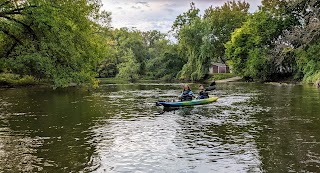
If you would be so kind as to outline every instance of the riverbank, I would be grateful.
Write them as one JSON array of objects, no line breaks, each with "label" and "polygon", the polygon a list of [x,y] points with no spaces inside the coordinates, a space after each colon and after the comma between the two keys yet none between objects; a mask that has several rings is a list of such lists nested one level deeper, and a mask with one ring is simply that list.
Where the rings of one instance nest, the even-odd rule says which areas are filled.
[{"label": "riverbank", "polygon": [[222,83],[233,82],[240,81],[243,79],[241,77],[237,76],[235,77],[233,77],[219,80],[215,81],[217,83]]},{"label": "riverbank", "polygon": [[215,74],[210,74],[205,81],[212,82],[210,81],[214,81],[218,82],[216,81],[220,81],[224,82],[222,81],[228,79],[233,78],[238,76],[232,73],[217,73]]},{"label": "riverbank", "polygon": [[[96,78],[98,79],[100,84],[127,84],[128,82],[132,83],[136,83],[155,82],[180,82],[178,83],[185,82],[189,82],[191,81],[175,80],[166,81],[168,80],[154,80],[140,79],[133,82],[130,81],[117,78]],[[212,83],[210,82],[215,81],[218,83],[232,82],[237,81],[242,79],[242,78],[230,73],[220,73],[222,74],[217,74],[209,75],[206,79],[202,81],[198,81],[198,82],[205,83]]]},{"label": "riverbank", "polygon": [[[34,77],[30,76],[21,76],[16,74],[6,73],[0,73],[0,88],[8,88],[31,87],[39,87],[37,86],[46,87],[52,87],[51,85],[43,81],[37,80]],[[243,78],[230,73],[226,73],[222,74],[218,74],[210,75],[207,79],[202,81],[197,81],[200,83],[206,83],[208,84],[214,81],[217,83],[240,82],[249,82],[244,79]],[[130,81],[117,78],[96,78],[99,82],[99,84],[120,84],[135,83],[139,83],[154,82],[152,83],[161,82],[172,82],[172,83],[176,82],[181,83],[181,82],[185,82],[187,81],[175,80],[171,81],[157,80],[150,80],[142,79],[132,82]],[[304,84],[304,83],[300,81],[286,80],[281,80],[283,81],[268,82],[264,82],[265,84],[283,86],[297,85]],[[320,88],[320,83],[316,84],[312,84],[315,86],[319,88]],[[79,86],[76,84],[70,84],[70,87]]]}]

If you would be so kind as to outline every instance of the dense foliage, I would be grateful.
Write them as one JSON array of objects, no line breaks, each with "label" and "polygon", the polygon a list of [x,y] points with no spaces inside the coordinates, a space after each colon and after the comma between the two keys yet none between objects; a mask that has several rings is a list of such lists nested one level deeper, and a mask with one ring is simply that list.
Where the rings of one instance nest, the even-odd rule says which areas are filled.
[{"label": "dense foliage", "polygon": [[100,64],[98,70],[100,77],[115,77],[132,81],[142,78],[151,79],[174,80],[177,74],[181,69],[184,64],[183,59],[178,55],[177,46],[173,44],[167,39],[165,34],[163,34],[158,31],[154,31],[142,32],[137,30],[125,28],[117,29],[111,32],[110,40],[112,49],[104,60]]},{"label": "dense foliage", "polygon": [[263,80],[271,79],[273,75],[281,71],[282,66],[278,66],[275,59],[272,55],[272,51],[275,46],[274,40],[279,37],[284,26],[280,24],[283,23],[283,18],[274,17],[273,15],[265,11],[257,12],[248,18],[246,22],[244,22],[242,26],[233,32],[231,40],[225,44],[227,56],[229,57],[230,63],[229,65],[231,65],[236,73],[243,76],[249,76],[253,78],[257,78]]},{"label": "dense foliage", "polygon": [[251,15],[243,25],[232,33],[232,38],[225,46],[230,65],[232,65],[234,72],[240,75],[264,81],[282,80],[288,78],[299,80],[302,79],[309,83],[320,83],[320,60],[319,55],[320,27],[320,18],[319,14],[320,8],[320,3],[315,0],[297,0],[293,1],[279,0],[263,0],[260,10]]},{"label": "dense foliage", "polygon": [[246,18],[248,14],[249,4],[245,2],[236,2],[234,1],[225,3],[222,7],[209,7],[202,18],[199,14],[199,11],[192,2],[190,10],[177,17],[176,21],[174,23],[173,28],[179,41],[178,45],[180,49],[180,55],[186,58],[187,62],[179,73],[179,79],[200,80],[208,73],[208,68],[212,61],[220,62],[224,62],[226,61],[224,45],[230,38],[230,36],[234,29],[241,26],[241,24]]},{"label": "dense foliage", "polygon": [[105,50],[104,41],[99,33],[103,31],[109,22],[109,14],[105,12],[100,12],[100,2],[96,0],[80,0],[76,1],[68,0],[57,0],[53,1],[45,0],[19,0],[15,1],[7,0],[1,0],[0,3],[0,44],[1,71],[10,72],[23,75],[31,75],[38,79],[45,79],[57,87],[62,86],[67,86],[72,82],[80,84],[83,83],[93,83],[95,74],[94,69],[99,59],[107,53]]},{"label": "dense foliage", "polygon": [[[114,29],[110,28],[111,14],[101,10],[101,0],[58,0],[54,1],[44,0],[0,0],[0,73],[12,73],[18,75],[31,77],[35,80],[44,80],[51,83],[56,87],[67,86],[71,83],[84,84],[95,83],[95,77],[114,77],[134,81],[138,79],[149,79],[172,80],[176,79],[191,80],[202,80],[208,72],[208,68],[212,62],[227,63],[231,68],[234,74],[250,79],[254,79],[262,81],[271,81],[287,79],[303,80],[310,83],[320,83],[320,3],[316,0],[262,0],[262,4],[256,12],[250,14],[249,9],[250,5],[244,1],[229,1],[218,7],[210,7],[201,14],[195,3],[190,3],[190,9],[177,17],[170,32],[165,34],[158,31],[143,32],[135,29],[124,28]],[[176,40],[169,39],[171,33]]]}]

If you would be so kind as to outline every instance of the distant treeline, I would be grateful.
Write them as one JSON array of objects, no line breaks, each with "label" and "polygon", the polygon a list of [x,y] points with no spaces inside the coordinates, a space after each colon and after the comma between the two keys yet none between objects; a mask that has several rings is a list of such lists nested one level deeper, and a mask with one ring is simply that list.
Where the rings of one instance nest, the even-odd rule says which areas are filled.
[{"label": "distant treeline", "polygon": [[[0,0],[0,72],[32,76],[36,79],[45,80],[57,87],[67,86],[71,83],[86,84],[95,84],[95,77],[115,77],[129,80],[144,79],[152,79],[171,80],[175,79],[194,80],[202,80],[208,72],[208,68],[211,62],[219,62],[226,63],[231,66],[232,72],[243,77],[263,81],[270,81],[287,79],[302,80],[309,83],[315,83],[320,82],[320,12],[320,3],[316,0],[262,0],[262,4],[254,14],[249,12],[250,4],[243,1],[230,1],[219,7],[208,7],[202,16],[194,3],[190,3],[190,9],[177,17],[170,32],[165,34],[158,31],[143,32],[138,30],[125,28],[113,29],[110,24],[111,14],[101,10],[102,3],[98,0],[81,0],[75,1],[67,0],[26,0],[20,1]],[[175,37],[174,41],[169,37]]]}]

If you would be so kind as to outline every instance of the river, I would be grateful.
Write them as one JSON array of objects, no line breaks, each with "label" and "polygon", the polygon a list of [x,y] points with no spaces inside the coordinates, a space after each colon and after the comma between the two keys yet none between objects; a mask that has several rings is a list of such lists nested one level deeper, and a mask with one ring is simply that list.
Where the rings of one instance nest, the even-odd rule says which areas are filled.
[{"label": "river", "polygon": [[[161,113],[162,108],[154,106],[157,100],[173,100],[179,94],[182,84],[157,83],[111,84],[106,83],[101,85],[99,89],[93,91],[77,88],[69,88],[53,90],[46,88],[30,88],[0,89],[0,172],[180,172],[186,173],[225,172],[320,172],[320,90],[311,86],[244,83],[233,83],[219,84],[217,90],[211,93],[219,97],[218,101],[212,104],[183,108],[173,111]],[[192,84],[192,88],[196,91],[197,84]]]}]

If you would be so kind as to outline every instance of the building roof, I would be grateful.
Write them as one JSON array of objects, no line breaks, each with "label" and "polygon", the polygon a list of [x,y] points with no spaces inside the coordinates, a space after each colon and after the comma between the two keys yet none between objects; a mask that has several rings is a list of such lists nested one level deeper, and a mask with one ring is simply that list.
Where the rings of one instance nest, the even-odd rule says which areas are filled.
[{"label": "building roof", "polygon": [[211,63],[211,65],[214,65],[222,67],[226,67],[228,65],[221,63]]}]

